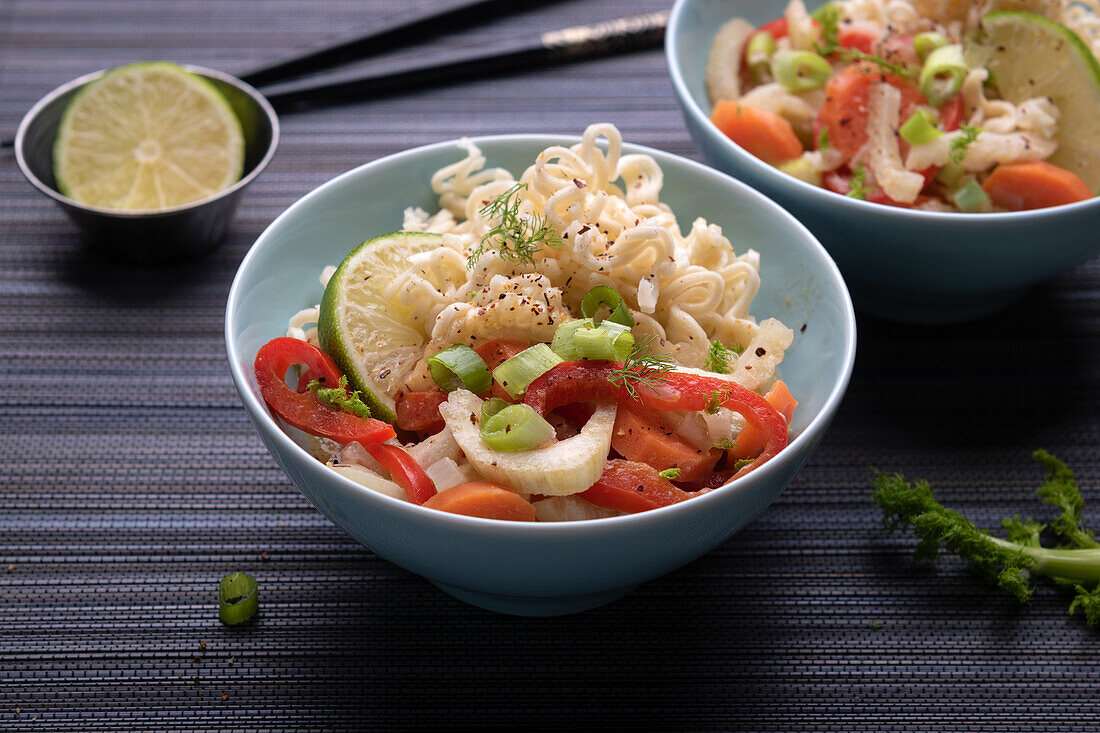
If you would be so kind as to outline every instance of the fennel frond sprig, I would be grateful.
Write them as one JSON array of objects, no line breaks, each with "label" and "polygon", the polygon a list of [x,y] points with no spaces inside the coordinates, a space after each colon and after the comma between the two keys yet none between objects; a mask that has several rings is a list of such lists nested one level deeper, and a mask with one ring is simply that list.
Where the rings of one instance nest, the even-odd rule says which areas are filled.
[{"label": "fennel frond sprig", "polygon": [[675,370],[675,364],[667,354],[654,353],[653,348],[655,337],[652,335],[637,342],[621,368],[610,373],[606,380],[616,386],[622,387],[633,399],[640,399],[638,392],[639,387],[646,387],[656,392],[659,385],[667,382],[669,374]]},{"label": "fennel frond sprig", "polygon": [[480,214],[486,221],[491,223],[491,227],[481,238],[477,247],[467,259],[467,268],[471,270],[486,251],[495,250],[500,258],[511,263],[534,265],[534,254],[544,247],[557,248],[563,246],[563,240],[542,215],[521,212],[521,192],[527,188],[526,183],[517,183],[481,208]]},{"label": "fennel frond sprig", "polygon": [[[975,573],[1010,593],[1021,602],[1027,603],[1033,595],[1033,577],[1043,576],[1073,589],[1075,595],[1068,612],[1082,611],[1089,626],[1100,625],[1100,546],[1092,532],[1081,525],[1082,498],[1072,473],[1063,463],[1045,451],[1037,450],[1032,457],[1047,469],[1046,477],[1037,494],[1045,502],[1059,508],[1061,513],[1048,524],[1013,517],[1002,522],[1008,539],[996,537],[976,526],[960,514],[939,504],[926,481],[907,482],[901,474],[876,473],[872,480],[874,501],[883,509],[886,529],[911,527],[920,539],[915,553],[918,558],[936,560],[942,548],[966,560]],[[1066,544],[1054,548],[1040,545],[1041,533],[1048,528]]]}]

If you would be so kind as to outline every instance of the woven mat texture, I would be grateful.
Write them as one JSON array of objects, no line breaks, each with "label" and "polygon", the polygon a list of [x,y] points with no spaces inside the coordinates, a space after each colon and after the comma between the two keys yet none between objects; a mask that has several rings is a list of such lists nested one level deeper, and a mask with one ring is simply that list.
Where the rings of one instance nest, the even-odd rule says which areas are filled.
[{"label": "woven mat texture", "polygon": [[[259,232],[293,201],[338,173],[392,152],[457,136],[517,132],[579,133],[590,121],[611,120],[629,140],[699,159],[674,100],[660,50],[284,116],[282,144],[272,165],[247,193],[224,247],[200,261],[167,269],[128,268],[86,251],[61,211],[22,180],[9,149],[0,155],[0,730],[391,730],[477,727],[482,730],[1087,731],[1100,729],[1100,635],[1066,614],[1066,597],[1044,586],[1027,608],[975,579],[954,559],[934,569],[911,561],[912,539],[883,532],[867,486],[870,466],[928,478],[947,501],[987,527],[1012,514],[1044,513],[1032,494],[1042,477],[1029,452],[1043,446],[1071,464],[1092,504],[1086,517],[1100,521],[1100,263],[1092,262],[1049,282],[993,318],[951,328],[903,328],[861,316],[857,368],[841,412],[809,464],[779,500],[747,528],[710,554],[604,608],[569,617],[535,620],[502,616],[467,606],[367,551],[315,511],[280,472],[249,423],[229,378],[222,337],[224,303],[236,267]],[[0,134],[11,136],[25,110],[56,85],[94,69],[140,59],[165,58],[239,72],[303,44],[432,2],[269,0],[6,0],[0,3]],[[546,5],[437,42],[436,50],[662,8],[661,0],[607,0]],[[230,629],[217,622],[217,579],[234,569],[254,574],[262,590],[262,615],[248,628]]]}]

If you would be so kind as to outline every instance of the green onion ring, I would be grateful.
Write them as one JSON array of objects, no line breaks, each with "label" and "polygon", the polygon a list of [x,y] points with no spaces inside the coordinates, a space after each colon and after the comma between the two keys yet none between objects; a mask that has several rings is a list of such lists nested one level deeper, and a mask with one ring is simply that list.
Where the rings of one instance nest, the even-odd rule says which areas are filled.
[{"label": "green onion ring", "polygon": [[491,388],[492,384],[490,372],[484,360],[469,346],[456,344],[428,358],[427,362],[432,378],[439,387],[447,393],[463,387],[476,394],[483,392]]},{"label": "green onion ring", "polygon": [[525,350],[504,362],[493,371],[492,376],[508,395],[514,399],[522,395],[530,384],[541,375],[564,360],[556,354],[545,343],[539,343]]},{"label": "green onion ring", "polygon": [[777,52],[772,59],[773,73],[776,81],[788,90],[795,92],[803,92],[817,89],[824,85],[832,73],[832,68],[828,61],[819,55],[809,51],[786,50]]},{"label": "green onion ring", "polygon": [[629,328],[633,328],[634,320],[620,294],[610,287],[601,285],[593,288],[584,295],[581,302],[581,312],[587,318],[591,318],[597,326],[602,321],[596,320],[596,314],[601,306],[605,305],[611,309],[611,313],[606,320],[623,325]]},{"label": "green onion ring", "polygon": [[606,320],[596,328],[585,328],[577,329],[574,333],[576,349],[582,359],[625,361],[634,347],[635,339],[628,328]]},{"label": "green onion ring", "polygon": [[554,438],[556,432],[553,426],[527,404],[514,404],[501,410],[482,423],[480,430],[481,439],[493,450],[510,452],[534,449]]},{"label": "green onion ring", "polygon": [[501,398],[493,397],[482,403],[481,418],[483,423],[493,416],[509,406],[511,403]]},{"label": "green onion ring", "polygon": [[935,50],[948,44],[948,39],[943,35],[937,32],[924,32],[916,35],[913,39],[913,45],[915,51],[922,62]]},{"label": "green onion ring", "polygon": [[912,145],[921,145],[932,141],[942,136],[943,132],[937,128],[935,115],[929,109],[922,107],[917,107],[907,121],[898,128],[900,136]]},{"label": "green onion ring", "polygon": [[971,178],[948,197],[963,213],[971,213],[988,210],[991,204],[989,196],[975,179]]},{"label": "green onion ring", "polygon": [[930,53],[923,66],[919,78],[919,87],[921,92],[931,105],[938,108],[960,91],[964,79],[968,71],[961,45],[955,44],[938,48]]},{"label": "green onion ring", "polygon": [[219,586],[219,618],[224,624],[231,625],[240,624],[249,620],[256,612],[258,608],[258,583],[252,576],[239,572],[234,572],[222,577]]},{"label": "green onion ring", "polygon": [[575,335],[578,330],[584,328],[594,328],[595,326],[591,319],[577,319],[560,324],[556,330],[550,347],[552,351],[565,361],[576,361],[582,359],[576,348]]},{"label": "green onion ring", "polygon": [[745,56],[746,64],[755,81],[763,83],[769,76],[771,59],[777,48],[775,39],[771,33],[766,31],[761,31],[752,36],[747,46]]}]

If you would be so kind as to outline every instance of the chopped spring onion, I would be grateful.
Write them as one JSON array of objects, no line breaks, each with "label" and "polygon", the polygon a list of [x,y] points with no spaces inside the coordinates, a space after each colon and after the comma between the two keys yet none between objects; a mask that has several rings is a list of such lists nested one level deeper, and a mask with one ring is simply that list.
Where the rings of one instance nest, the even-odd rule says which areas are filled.
[{"label": "chopped spring onion", "polygon": [[957,186],[962,178],[966,173],[965,167],[960,163],[947,162],[936,174],[935,180],[949,187],[953,187]]},{"label": "chopped spring onion", "polygon": [[635,344],[635,340],[628,327],[609,321],[605,321],[595,328],[581,328],[574,331],[574,341],[576,349],[582,359],[590,359],[620,361],[625,361],[630,354]]},{"label": "chopped spring onion", "polygon": [[551,350],[565,361],[578,361],[581,357],[577,350],[575,340],[575,334],[578,329],[595,327],[591,319],[577,319],[559,325],[554,335],[551,345]]},{"label": "chopped spring onion", "polygon": [[681,468],[670,468],[659,472],[659,475],[664,478],[671,481],[679,478],[681,472]]},{"label": "chopped spring onion", "polygon": [[900,126],[899,131],[900,136],[912,145],[921,145],[932,141],[942,136],[943,132],[936,127],[937,119],[932,111],[923,107],[917,107],[907,121]]},{"label": "chopped spring onion", "polygon": [[481,415],[481,419],[483,423],[491,417],[512,404],[501,398],[493,397],[482,403]]},{"label": "chopped spring onion", "polygon": [[596,320],[596,316],[601,306],[607,306],[612,311],[606,320],[623,325],[629,328],[633,328],[634,320],[620,294],[610,287],[606,286],[596,286],[583,296],[581,303],[581,311],[585,318],[591,318],[598,326],[600,321]]},{"label": "chopped spring onion", "polygon": [[219,586],[219,618],[224,624],[233,625],[242,623],[250,619],[256,612],[258,608],[258,583],[252,576],[239,572],[234,572],[222,577]]},{"label": "chopped spring onion", "polygon": [[554,438],[556,433],[554,427],[527,404],[517,404],[506,407],[482,422],[480,433],[482,439],[491,449],[499,451],[521,451],[534,449]]},{"label": "chopped spring onion", "polygon": [[935,49],[928,56],[920,73],[919,84],[920,91],[932,106],[939,107],[959,92],[968,70],[963,54],[962,45],[952,44]]},{"label": "chopped spring onion", "polygon": [[564,361],[545,344],[539,343],[525,350],[504,362],[493,371],[492,375],[510,397],[515,398],[523,394],[527,387],[533,381],[544,373]]},{"label": "chopped spring onion", "polygon": [[[816,186],[822,186],[822,173],[808,160],[801,157],[797,157],[780,163],[776,166],[779,170],[801,180]],[[828,129],[823,128],[823,133]]]},{"label": "chopped spring onion", "polygon": [[772,60],[773,73],[777,82],[787,89],[794,92],[804,92],[819,88],[825,84],[832,72],[832,68],[827,60],[819,55],[809,51],[784,50],[776,53]]},{"label": "chopped spring onion", "polygon": [[914,49],[922,63],[935,50],[948,44],[948,39],[942,34],[935,32],[924,32],[916,35],[913,39]]},{"label": "chopped spring onion", "polygon": [[443,391],[450,392],[463,387],[476,394],[488,390],[492,385],[490,372],[484,360],[469,346],[456,344],[428,358],[427,363],[433,380]]},{"label": "chopped spring onion", "polygon": [[753,35],[748,44],[745,55],[746,63],[753,80],[759,83],[770,80],[771,59],[777,48],[775,39],[770,32],[763,31]]},{"label": "chopped spring onion", "polygon": [[948,197],[961,212],[968,213],[988,211],[991,205],[990,199],[976,179],[971,178]]}]

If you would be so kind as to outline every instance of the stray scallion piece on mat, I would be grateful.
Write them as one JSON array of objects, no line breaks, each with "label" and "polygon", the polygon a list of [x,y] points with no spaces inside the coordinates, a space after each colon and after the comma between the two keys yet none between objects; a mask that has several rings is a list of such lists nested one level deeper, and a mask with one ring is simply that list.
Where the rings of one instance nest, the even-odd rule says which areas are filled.
[{"label": "stray scallion piece on mat", "polygon": [[[887,529],[911,526],[921,540],[915,552],[919,559],[937,560],[941,547],[968,561],[973,571],[1012,594],[1021,602],[1029,602],[1033,591],[1032,580],[1035,576],[1044,576],[1075,592],[1068,612],[1082,611],[1089,626],[1100,626],[1100,546],[1092,532],[1081,526],[1082,498],[1072,473],[1063,463],[1043,450],[1036,450],[1032,457],[1047,469],[1044,483],[1037,493],[1043,501],[1058,508],[1062,513],[1048,524],[1012,517],[1001,522],[1009,537],[1002,539],[980,529],[960,514],[939,504],[926,481],[906,482],[902,475],[876,472],[872,480],[874,501],[882,508]],[[1063,544],[1053,548],[1040,546],[1040,534],[1047,529],[1051,530]]]},{"label": "stray scallion piece on mat", "polygon": [[228,625],[234,625],[246,622],[255,614],[258,608],[258,583],[252,576],[239,572],[234,572],[222,577],[219,586],[219,617],[222,622]]}]

